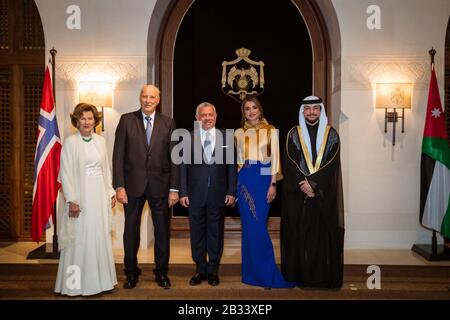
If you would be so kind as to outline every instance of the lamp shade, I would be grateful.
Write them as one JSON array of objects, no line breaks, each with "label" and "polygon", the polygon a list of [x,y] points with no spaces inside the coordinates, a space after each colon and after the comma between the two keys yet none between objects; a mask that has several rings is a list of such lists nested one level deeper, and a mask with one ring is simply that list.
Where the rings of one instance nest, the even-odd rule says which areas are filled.
[{"label": "lamp shade", "polygon": [[97,107],[112,107],[113,93],[113,85],[111,82],[89,81],[80,81],[79,84],[79,102],[83,102],[91,104]]},{"label": "lamp shade", "polygon": [[411,101],[412,83],[376,83],[376,108],[396,108],[411,109]]}]

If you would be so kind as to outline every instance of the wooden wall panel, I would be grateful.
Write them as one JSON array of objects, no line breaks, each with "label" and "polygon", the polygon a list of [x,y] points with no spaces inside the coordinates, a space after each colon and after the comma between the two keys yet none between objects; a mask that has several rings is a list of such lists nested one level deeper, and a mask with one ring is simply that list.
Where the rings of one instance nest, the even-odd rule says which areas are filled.
[{"label": "wooden wall panel", "polygon": [[43,29],[38,11],[34,0],[0,0],[0,167],[0,240],[30,240],[32,197],[34,178],[34,161],[35,145],[37,137],[37,122],[39,113],[44,71],[44,62],[45,58]]},{"label": "wooden wall panel", "polygon": [[11,157],[11,147],[12,143],[11,138],[11,114],[10,110],[11,98],[11,72],[10,68],[0,68],[0,238],[10,237],[10,209],[11,195],[10,191]]}]

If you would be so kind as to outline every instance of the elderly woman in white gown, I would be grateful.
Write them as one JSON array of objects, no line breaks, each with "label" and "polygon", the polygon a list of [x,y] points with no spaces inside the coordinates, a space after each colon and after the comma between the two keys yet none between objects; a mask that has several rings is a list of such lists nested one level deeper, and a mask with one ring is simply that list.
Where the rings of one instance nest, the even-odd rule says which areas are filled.
[{"label": "elderly woman in white gown", "polygon": [[94,127],[99,123],[100,118],[95,106],[81,102],[75,108],[71,116],[71,122],[79,131],[65,140],[62,149],[60,169],[60,179],[62,186],[62,196],[60,192],[57,226],[60,255],[59,265],[55,287],[55,292],[71,296],[81,295],[86,296],[112,290],[117,283],[116,273],[113,255],[111,234],[112,228],[112,208],[115,204],[115,192],[111,184],[111,175],[105,140],[93,132]]}]

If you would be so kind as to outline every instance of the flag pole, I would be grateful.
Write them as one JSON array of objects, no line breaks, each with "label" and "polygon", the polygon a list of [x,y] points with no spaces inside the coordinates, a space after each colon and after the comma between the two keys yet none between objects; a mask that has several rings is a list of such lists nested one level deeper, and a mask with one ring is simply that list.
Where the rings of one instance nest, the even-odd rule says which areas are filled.
[{"label": "flag pole", "polygon": [[[52,76],[52,87],[55,110],[55,117],[56,115],[56,94],[55,85],[56,81],[55,80],[56,58],[57,51],[53,46],[50,52],[51,56]],[[53,237],[52,242],[53,246],[53,253],[56,254],[58,253],[58,245],[57,224],[57,215],[56,208],[57,204],[56,201],[54,205],[53,222]]]},{"label": "flag pole", "polygon": [[[431,246],[426,244],[414,244],[411,250],[415,252],[430,261],[435,261],[450,260],[450,254],[446,253],[445,248],[438,248],[436,230],[432,229],[432,239]],[[433,70],[435,62],[435,57],[436,51],[433,46],[428,52],[430,56],[430,60],[431,70]]]},{"label": "flag pole", "polygon": [[[54,233],[53,234],[51,252],[49,246],[49,244],[45,243],[37,248],[33,250],[27,255],[27,259],[59,259],[58,245],[57,226],[57,214],[56,210],[57,206],[56,201],[53,207],[53,217],[52,215]],[[53,100],[53,104],[56,108],[56,101],[55,78],[55,71],[56,61],[55,57],[57,53],[57,50],[53,48],[49,51],[52,57],[48,60],[52,67],[52,86]],[[56,109],[55,110],[55,118],[56,116]]]},{"label": "flag pole", "polygon": [[[437,254],[437,239],[436,232],[433,228],[432,233],[432,246],[431,244],[432,253],[431,251],[432,256],[436,256]],[[435,68],[434,67],[436,50],[435,50],[433,46],[428,52],[430,56],[431,62],[431,69]]]}]

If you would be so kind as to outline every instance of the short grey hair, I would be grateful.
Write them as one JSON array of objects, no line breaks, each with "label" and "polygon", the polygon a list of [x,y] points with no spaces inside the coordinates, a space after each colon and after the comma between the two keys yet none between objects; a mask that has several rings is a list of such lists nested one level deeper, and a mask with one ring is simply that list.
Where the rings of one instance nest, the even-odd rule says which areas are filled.
[{"label": "short grey hair", "polygon": [[148,87],[150,87],[156,90],[158,97],[160,97],[160,89],[154,85],[150,84],[147,84],[145,85],[141,88],[140,95],[141,96],[144,89]]},{"label": "short grey hair", "polygon": [[203,102],[199,104],[196,108],[196,117],[200,116],[199,115],[200,108],[201,109],[206,107],[210,107],[215,111],[213,112],[217,114],[216,109],[214,105],[208,102]]}]

